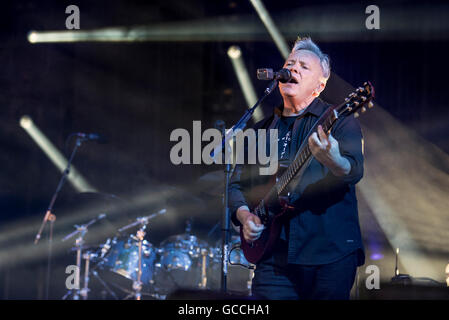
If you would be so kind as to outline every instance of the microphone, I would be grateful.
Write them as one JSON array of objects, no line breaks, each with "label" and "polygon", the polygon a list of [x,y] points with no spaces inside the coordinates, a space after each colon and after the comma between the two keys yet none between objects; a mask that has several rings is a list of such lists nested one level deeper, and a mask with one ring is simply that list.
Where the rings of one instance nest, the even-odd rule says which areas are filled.
[{"label": "microphone", "polygon": [[291,78],[292,76],[290,70],[284,68],[278,71],[279,72],[274,72],[273,69],[269,68],[260,68],[262,69],[257,69],[257,78],[260,80],[277,80],[283,83],[287,83]]},{"label": "microphone", "polygon": [[95,141],[98,143],[103,144],[108,142],[108,140],[103,136],[99,134],[93,133],[75,133],[76,136],[83,139],[87,141]]}]

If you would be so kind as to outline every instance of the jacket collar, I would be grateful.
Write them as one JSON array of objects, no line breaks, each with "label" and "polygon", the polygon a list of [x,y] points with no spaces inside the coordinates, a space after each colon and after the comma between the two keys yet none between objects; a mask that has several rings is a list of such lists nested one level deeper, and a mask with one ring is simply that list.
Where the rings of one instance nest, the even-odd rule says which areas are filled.
[{"label": "jacket collar", "polygon": [[[324,107],[325,103],[321,99],[317,97],[312,101],[306,109],[303,115],[305,115],[309,113],[317,117],[318,117],[322,114]],[[275,108],[274,112],[279,118],[280,116],[281,118],[284,107],[283,101],[279,106]]]}]

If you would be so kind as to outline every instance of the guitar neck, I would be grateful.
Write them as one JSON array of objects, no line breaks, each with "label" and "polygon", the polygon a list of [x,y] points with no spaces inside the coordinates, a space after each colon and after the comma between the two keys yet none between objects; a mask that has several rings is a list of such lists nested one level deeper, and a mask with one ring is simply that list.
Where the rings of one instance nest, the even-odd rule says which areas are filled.
[{"label": "guitar neck", "polygon": [[279,195],[282,193],[297,173],[304,165],[311,156],[311,152],[309,148],[308,143],[309,138],[313,133],[317,131],[320,124],[325,132],[329,132],[335,122],[338,118],[337,112],[336,112],[334,107],[329,107],[325,112],[316,122],[309,132],[295,156],[294,160],[291,163],[273,187],[274,191]]},{"label": "guitar neck", "polygon": [[285,171],[262,200],[259,202],[254,211],[260,218],[266,217],[268,213],[265,208],[265,204],[269,203],[271,199],[277,198],[282,193],[298,172],[304,165],[311,156],[311,152],[308,146],[308,139],[313,133],[317,131],[319,125],[322,125],[322,127],[325,132],[329,132],[337,119],[339,118],[335,107],[329,107],[320,117],[315,123],[304,140],[301,146],[296,154],[294,159]]}]

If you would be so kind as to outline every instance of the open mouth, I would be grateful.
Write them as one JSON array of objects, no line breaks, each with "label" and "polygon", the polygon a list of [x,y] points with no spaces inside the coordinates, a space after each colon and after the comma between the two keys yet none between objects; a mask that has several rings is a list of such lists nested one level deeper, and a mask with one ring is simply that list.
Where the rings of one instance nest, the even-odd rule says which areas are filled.
[{"label": "open mouth", "polygon": [[287,82],[290,83],[298,84],[298,81],[293,77]]}]

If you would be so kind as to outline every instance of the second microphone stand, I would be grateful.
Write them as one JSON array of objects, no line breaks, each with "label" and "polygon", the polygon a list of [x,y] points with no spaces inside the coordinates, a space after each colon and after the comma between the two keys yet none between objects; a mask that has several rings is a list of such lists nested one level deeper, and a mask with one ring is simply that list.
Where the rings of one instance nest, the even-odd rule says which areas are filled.
[{"label": "second microphone stand", "polygon": [[39,230],[35,238],[34,244],[37,244],[41,237],[42,232],[48,220],[50,223],[50,230],[48,240],[48,257],[47,264],[46,287],[46,301],[49,297],[49,285],[51,273],[52,246],[53,235],[53,231],[54,223],[56,219],[56,215],[52,212],[54,205],[59,193],[63,186],[70,171],[71,164],[77,151],[81,144],[85,139],[77,138],[76,143],[62,176],[61,177],[55,192],[53,195],[45,215],[42,222]]}]

